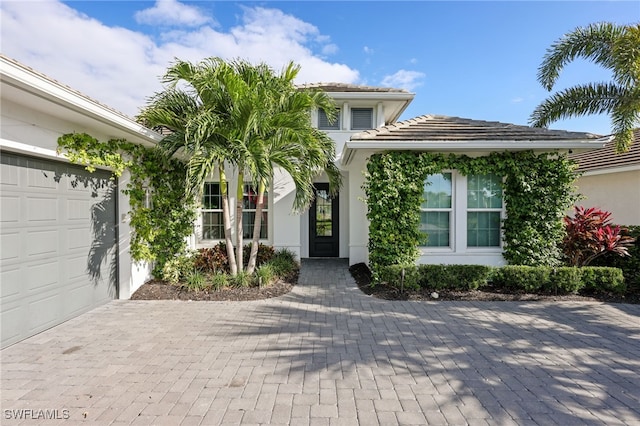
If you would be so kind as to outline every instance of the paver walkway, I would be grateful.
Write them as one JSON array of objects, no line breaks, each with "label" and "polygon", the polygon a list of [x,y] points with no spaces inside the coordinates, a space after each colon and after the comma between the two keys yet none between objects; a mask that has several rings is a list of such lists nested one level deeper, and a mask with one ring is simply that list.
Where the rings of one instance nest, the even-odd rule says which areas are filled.
[{"label": "paver walkway", "polygon": [[[304,260],[299,285],[287,296],[264,301],[246,302],[115,301],[2,351],[2,424],[195,425],[241,424],[322,425],[438,425],[617,424],[640,425],[640,305],[610,305],[597,303],[481,302],[387,302],[364,295],[356,288],[344,261]],[[20,415],[41,420],[13,420]],[[46,415],[68,419],[42,420]]]}]

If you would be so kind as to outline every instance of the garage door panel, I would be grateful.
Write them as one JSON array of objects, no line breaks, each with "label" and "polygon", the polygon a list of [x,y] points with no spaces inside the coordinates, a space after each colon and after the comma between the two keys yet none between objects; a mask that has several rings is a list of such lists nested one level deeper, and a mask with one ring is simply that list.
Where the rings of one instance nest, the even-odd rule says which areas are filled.
[{"label": "garage door panel", "polygon": [[23,320],[24,314],[24,307],[22,307],[20,303],[11,303],[13,304],[3,303],[1,308],[2,310],[0,314],[0,327],[3,343],[10,344],[19,341],[26,333],[26,328]]},{"label": "garage door panel", "polygon": [[59,270],[59,261],[53,260],[46,263],[35,263],[28,267],[25,275],[27,279],[25,284],[29,292],[33,294],[38,293],[52,286],[58,284]]},{"label": "garage door panel", "polygon": [[41,255],[56,256],[58,252],[59,233],[57,229],[45,230],[31,231],[27,233],[27,256],[29,257]]},{"label": "garage door panel", "polygon": [[108,172],[101,171],[91,174],[77,166],[2,152],[0,158],[3,183],[1,192],[2,218],[0,233],[2,237],[0,268],[2,272],[2,290],[0,294],[0,303],[2,323],[2,348],[73,317],[117,297],[117,277],[110,272],[116,269],[117,259],[110,254],[116,253],[116,185]]},{"label": "garage door panel", "polygon": [[83,200],[73,199],[67,201],[65,219],[72,221],[76,221],[80,220],[85,221],[91,221],[92,215],[91,217],[92,208],[95,203],[90,200]]},{"label": "garage door panel", "polygon": [[18,196],[5,196],[3,193],[2,200],[2,204],[0,207],[0,213],[1,215],[0,220],[2,223],[19,222],[21,215],[20,200]]},{"label": "garage door panel", "polygon": [[0,279],[2,284],[1,289],[0,295],[3,301],[9,301],[16,296],[20,296],[22,288],[20,284],[20,267],[15,267],[11,269],[4,268],[0,274]]},{"label": "garage door panel", "polygon": [[28,161],[27,164],[28,169],[27,174],[27,188],[35,188],[39,190],[45,189],[52,190],[48,192],[56,191],[58,188],[58,182],[56,182],[56,173],[53,167],[46,167],[44,161]]},{"label": "garage door panel", "polygon": [[34,221],[38,222],[43,221],[56,221],[58,218],[58,199],[54,197],[41,197],[31,196],[27,198],[27,206],[26,217],[27,221]]},{"label": "garage door panel", "polygon": [[37,295],[39,296],[30,300],[27,307],[28,315],[27,314],[28,322],[27,332],[31,334],[45,330],[60,323],[60,319],[62,316],[62,298],[59,292],[52,291]]},{"label": "garage door panel", "polygon": [[67,244],[64,248],[68,251],[72,251],[78,249],[83,249],[91,245],[92,241],[92,235],[86,232],[86,226],[81,228],[73,227],[75,228],[68,228],[66,236],[68,236],[66,240]]},{"label": "garage door panel", "polygon": [[2,232],[0,245],[2,261],[8,261],[15,260],[19,259],[20,255],[20,232],[8,232],[3,234]]}]

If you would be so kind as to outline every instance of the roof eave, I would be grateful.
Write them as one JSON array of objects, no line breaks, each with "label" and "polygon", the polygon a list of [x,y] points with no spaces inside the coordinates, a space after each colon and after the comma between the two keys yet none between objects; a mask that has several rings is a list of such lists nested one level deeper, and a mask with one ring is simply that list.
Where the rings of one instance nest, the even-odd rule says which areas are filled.
[{"label": "roof eave", "polygon": [[155,145],[163,139],[162,135],[138,123],[133,119],[81,94],[70,88],[46,77],[3,56],[0,56],[0,72],[2,83],[16,88],[35,97],[51,103],[53,108],[60,107],[72,111],[92,120],[108,125],[115,130],[114,136],[126,138],[132,142],[138,143],[149,146]]},{"label": "roof eave", "polygon": [[446,152],[479,152],[531,150],[543,152],[560,150],[584,151],[602,148],[611,137],[594,139],[570,140],[548,140],[542,141],[520,140],[474,140],[470,141],[462,140],[452,140],[448,141],[436,140],[376,141],[370,140],[351,140],[346,142],[341,158],[341,164],[346,167],[353,159],[357,150],[365,149],[374,151],[401,150]]}]

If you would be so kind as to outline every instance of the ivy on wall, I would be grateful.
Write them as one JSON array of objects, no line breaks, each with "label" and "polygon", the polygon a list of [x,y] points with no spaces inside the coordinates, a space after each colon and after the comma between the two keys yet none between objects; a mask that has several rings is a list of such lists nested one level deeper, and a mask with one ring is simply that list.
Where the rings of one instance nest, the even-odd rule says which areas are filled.
[{"label": "ivy on wall", "polygon": [[371,268],[396,264],[413,264],[419,255],[418,245],[426,237],[419,232],[420,214],[424,181],[428,175],[438,173],[448,169],[456,169],[463,175],[493,173],[504,177],[503,187],[506,216],[502,224],[504,239],[504,257],[512,265],[526,265],[555,266],[561,263],[561,252],[559,245],[564,233],[562,219],[577,197],[574,190],[575,164],[562,154],[536,154],[531,151],[509,152],[494,152],[486,156],[472,157],[464,155],[423,153],[408,151],[392,151],[372,155],[367,165],[366,180],[363,186],[367,199],[369,226],[369,259]]},{"label": "ivy on wall", "polygon": [[91,173],[99,166],[109,167],[116,177],[120,177],[125,170],[130,170],[130,179],[122,193],[129,195],[130,205],[130,224],[133,230],[130,246],[132,260],[154,262],[154,276],[161,270],[168,259],[186,250],[186,239],[193,231],[193,225],[196,215],[194,199],[188,198],[185,186],[186,169],[183,162],[168,157],[161,150],[137,145],[122,139],[112,139],[106,142],[101,142],[86,133],[75,133],[62,135],[58,140],[58,151],[64,151],[71,162],[83,165]]}]

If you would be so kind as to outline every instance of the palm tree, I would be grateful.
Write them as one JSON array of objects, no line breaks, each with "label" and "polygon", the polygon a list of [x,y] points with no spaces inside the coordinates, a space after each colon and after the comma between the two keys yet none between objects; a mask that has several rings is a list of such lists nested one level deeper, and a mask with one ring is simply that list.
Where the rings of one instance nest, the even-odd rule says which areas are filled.
[{"label": "palm tree", "polygon": [[[219,88],[221,81],[228,70],[225,62],[217,59],[210,59],[197,65],[182,61],[178,61],[168,69],[162,81],[169,86],[162,92],[155,94],[137,118],[147,126],[167,128],[172,132],[162,140],[160,147],[173,155],[179,152],[187,159],[187,188],[197,199],[201,197],[202,189],[207,178],[218,169],[222,204],[224,233],[230,269],[233,276],[238,272],[231,234],[230,208],[228,198],[228,185],[225,171],[227,163],[235,158],[233,150],[221,133],[217,131],[223,120],[223,115],[219,112],[227,110],[229,102]],[[178,87],[178,83],[184,83],[182,87]]]},{"label": "palm tree", "polygon": [[[294,209],[300,211],[309,206],[313,196],[313,178],[323,171],[328,174],[333,191],[337,192],[341,182],[340,172],[334,164],[335,150],[333,142],[325,133],[311,127],[310,112],[316,108],[322,108],[331,118],[336,108],[329,97],[322,92],[298,91],[292,83],[300,68],[291,63],[278,75],[265,64],[253,65],[241,60],[226,62],[218,58],[209,58],[195,65],[184,61],[178,61],[168,70],[163,80],[170,87],[152,98],[139,117],[145,124],[168,127],[175,133],[164,139],[162,145],[174,153],[181,149],[188,160],[188,179],[190,189],[199,194],[205,182],[215,169],[219,170],[226,244],[233,275],[243,269],[243,196],[245,179],[250,179],[252,186],[258,190],[252,246],[247,271],[250,275],[255,269],[259,241],[264,194],[271,181],[275,167],[280,167],[290,175],[296,187]],[[225,171],[226,166],[232,167],[237,187],[235,214],[236,251],[234,256],[231,235],[230,216]]]},{"label": "palm tree", "polygon": [[577,58],[587,59],[612,71],[613,81],[606,83],[592,83],[571,87],[554,94],[536,108],[530,118],[530,124],[536,127],[546,127],[552,122],[565,118],[603,113],[610,114],[612,122],[612,132],[615,137],[617,152],[625,152],[631,146],[633,129],[640,121],[640,24],[630,25],[617,25],[610,23],[599,23],[577,28],[554,43],[548,50],[538,71],[538,80],[547,90],[551,91],[563,67]]}]

